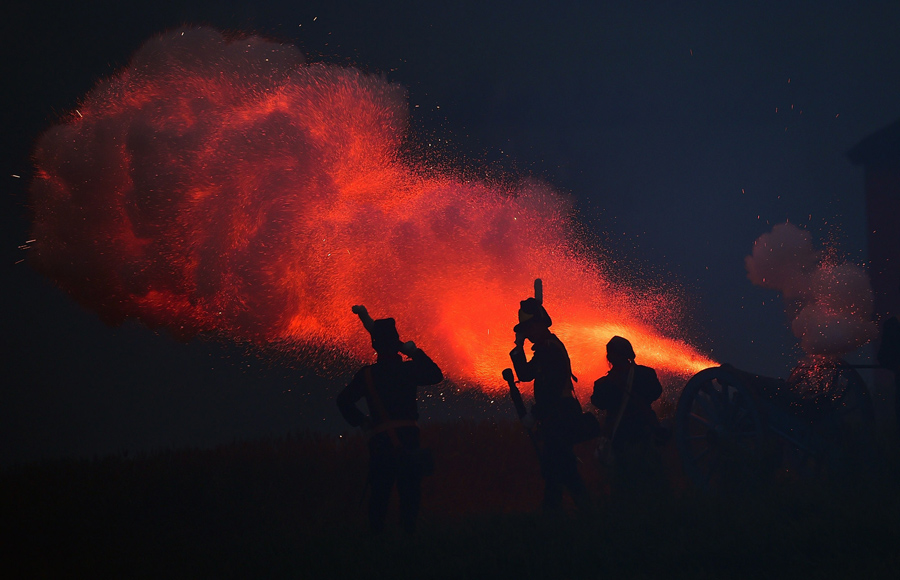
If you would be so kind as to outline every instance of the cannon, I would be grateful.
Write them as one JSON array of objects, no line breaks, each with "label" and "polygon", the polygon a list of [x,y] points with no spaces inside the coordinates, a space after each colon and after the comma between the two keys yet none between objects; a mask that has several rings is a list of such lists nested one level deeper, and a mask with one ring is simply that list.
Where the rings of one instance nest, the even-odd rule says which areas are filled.
[{"label": "cannon", "polygon": [[759,376],[727,365],[709,368],[699,372],[687,382],[679,398],[674,418],[674,437],[685,475],[697,487],[707,490],[722,490],[749,486],[761,482],[781,469],[800,474],[834,475],[852,473],[871,468],[874,459],[875,421],[873,404],[867,386],[856,370],[871,365],[851,365],[839,360],[817,360],[796,367],[787,380]]}]

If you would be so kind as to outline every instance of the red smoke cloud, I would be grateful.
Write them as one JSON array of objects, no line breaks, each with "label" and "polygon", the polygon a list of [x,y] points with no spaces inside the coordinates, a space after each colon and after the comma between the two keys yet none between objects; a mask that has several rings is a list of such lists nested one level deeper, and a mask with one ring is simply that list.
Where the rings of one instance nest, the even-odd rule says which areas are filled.
[{"label": "red smoke cloud", "polygon": [[210,29],[185,29],[148,41],[120,74],[99,83],[68,118],[42,135],[35,152],[36,177],[32,185],[34,266],[112,324],[133,316],[151,327],[165,327],[186,338],[204,331],[261,345],[318,345],[366,358],[371,352],[351,304],[365,304],[374,317],[395,316],[403,339],[413,339],[435,357],[451,379],[487,390],[502,387],[498,372],[507,365],[518,302],[529,295],[534,277],[543,277],[554,330],[566,343],[583,388],[606,371],[604,344],[615,333],[631,338],[641,362],[684,376],[714,363],[678,338],[682,302],[669,292],[640,292],[610,283],[602,265],[579,248],[566,201],[541,183],[526,181],[504,189],[423,167],[400,156],[408,121],[404,88],[352,68],[306,63],[295,48],[252,37],[229,41]]}]

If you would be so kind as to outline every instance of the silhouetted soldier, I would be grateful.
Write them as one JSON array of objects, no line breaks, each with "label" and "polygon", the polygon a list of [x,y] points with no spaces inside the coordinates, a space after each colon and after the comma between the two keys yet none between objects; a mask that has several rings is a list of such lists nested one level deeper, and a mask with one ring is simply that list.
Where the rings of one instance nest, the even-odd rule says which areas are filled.
[{"label": "silhouetted soldier", "polygon": [[[535,297],[520,301],[519,322],[514,328],[516,345],[509,354],[519,381],[526,382],[533,381],[534,402],[531,413],[522,420],[527,425],[536,424],[540,442],[541,470],[545,482],[543,506],[547,510],[557,510],[561,508],[563,496],[563,487],[567,488],[577,506],[582,509],[588,507],[589,500],[586,488],[577,468],[577,459],[574,452],[574,425],[583,412],[574,394],[571,365],[566,348],[557,336],[550,332],[551,320],[541,303]],[[524,349],[525,338],[532,342],[533,357],[527,361]]]},{"label": "silhouetted soldier", "polygon": [[[358,314],[371,335],[372,345],[377,354],[377,363],[363,367],[337,397],[337,404],[343,416],[350,425],[359,426],[371,434],[368,444],[370,453],[369,476],[371,491],[369,502],[369,522],[372,533],[382,532],[393,485],[396,481],[399,498],[401,527],[408,533],[414,533],[421,497],[422,465],[417,460],[420,449],[417,403],[417,386],[437,384],[444,379],[440,368],[420,349],[412,342],[401,343],[393,318],[372,320],[363,306],[353,306],[353,312]],[[365,399],[371,416],[364,415],[356,405],[361,398]],[[410,358],[404,361],[400,353]]]},{"label": "silhouetted soldier", "polygon": [[659,431],[659,421],[651,405],[662,395],[662,387],[654,369],[634,363],[635,354],[631,343],[623,337],[615,336],[607,344],[607,359],[611,366],[609,373],[595,382],[591,402],[596,408],[606,411],[604,426],[605,436],[609,439],[618,476],[630,485],[649,482],[634,481],[645,477],[660,477],[659,473],[642,469],[649,467],[655,458],[655,439]]}]

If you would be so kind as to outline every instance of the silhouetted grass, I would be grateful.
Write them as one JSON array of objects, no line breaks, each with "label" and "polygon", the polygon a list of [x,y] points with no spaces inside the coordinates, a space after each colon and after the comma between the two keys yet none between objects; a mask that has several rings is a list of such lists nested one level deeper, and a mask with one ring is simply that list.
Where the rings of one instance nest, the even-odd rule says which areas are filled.
[{"label": "silhouetted grass", "polygon": [[626,578],[851,578],[897,578],[900,571],[900,516],[895,453],[880,476],[840,486],[786,477],[764,490],[731,498],[697,494],[679,483],[672,455],[666,458],[675,481],[669,490],[652,494],[608,493],[607,477],[589,461],[589,446],[580,449],[583,472],[598,504],[589,516],[540,514],[541,479],[532,448],[518,424],[487,421],[429,425],[422,438],[435,452],[438,473],[425,481],[420,530],[410,538],[391,528],[378,538],[367,538],[361,499],[365,479],[366,449],[359,435],[337,437],[304,433],[281,439],[236,443],[210,450],[172,450],[131,457],[123,455],[78,461],[62,461],[14,466],[0,473],[0,531],[5,539],[0,570],[4,577],[225,578],[285,577],[290,578]]}]

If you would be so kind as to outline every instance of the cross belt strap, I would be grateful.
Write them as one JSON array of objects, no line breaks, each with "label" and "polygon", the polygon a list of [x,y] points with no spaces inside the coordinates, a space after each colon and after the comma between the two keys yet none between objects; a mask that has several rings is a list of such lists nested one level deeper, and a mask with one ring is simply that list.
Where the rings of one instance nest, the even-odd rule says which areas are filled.
[{"label": "cross belt strap", "polygon": [[634,378],[635,366],[633,363],[629,369],[626,386],[621,404],[616,417],[610,437],[611,442],[614,438],[617,430],[622,418],[630,396]]}]

